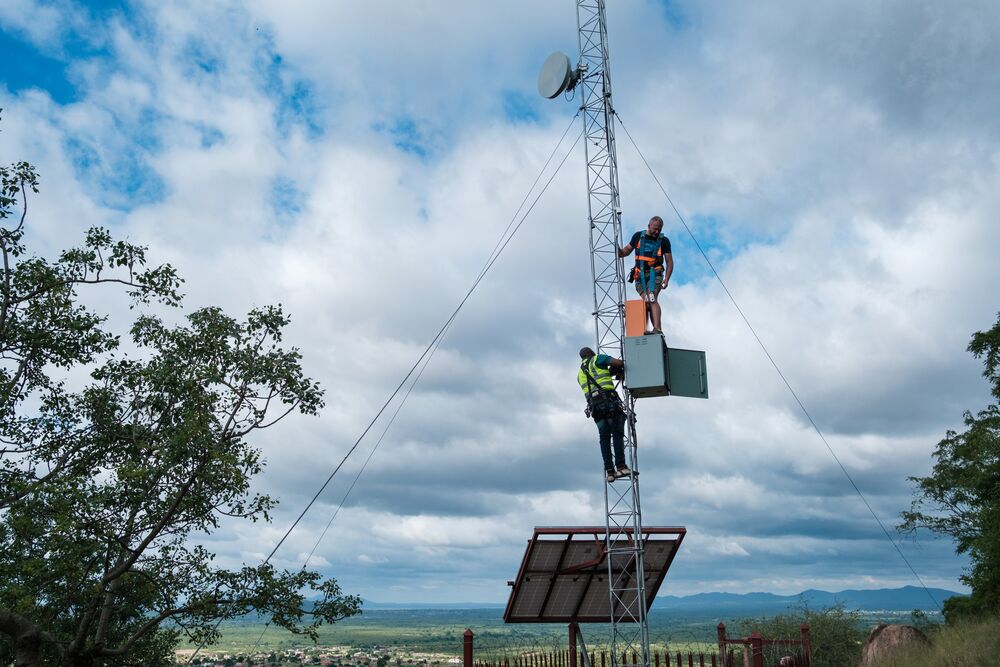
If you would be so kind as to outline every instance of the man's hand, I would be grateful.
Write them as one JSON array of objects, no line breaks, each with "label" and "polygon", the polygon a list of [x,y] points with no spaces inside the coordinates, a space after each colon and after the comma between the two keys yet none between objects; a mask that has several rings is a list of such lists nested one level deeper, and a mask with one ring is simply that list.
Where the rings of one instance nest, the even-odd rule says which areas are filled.
[{"label": "man's hand", "polygon": [[668,281],[666,280],[664,280],[662,284],[661,289],[666,289],[668,286]]}]

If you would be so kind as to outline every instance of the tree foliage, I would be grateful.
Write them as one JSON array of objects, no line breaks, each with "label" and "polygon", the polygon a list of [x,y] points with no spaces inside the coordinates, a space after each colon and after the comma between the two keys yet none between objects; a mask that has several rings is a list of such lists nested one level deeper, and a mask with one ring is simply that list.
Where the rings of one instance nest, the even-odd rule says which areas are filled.
[{"label": "tree foliage", "polygon": [[[122,353],[118,338],[104,328],[105,319],[80,303],[78,291],[90,285],[111,284],[127,290],[135,307],[155,301],[174,307],[180,303],[180,280],[170,265],[147,266],[146,248],[114,239],[105,229],[90,229],[80,247],[65,251],[53,262],[31,255],[26,245],[27,193],[37,191],[37,177],[31,165],[22,162],[0,170],[0,253],[3,261],[0,310],[0,664],[159,664],[170,662],[178,638],[210,642],[217,638],[216,621],[257,611],[285,629],[315,637],[318,626],[359,612],[359,598],[344,595],[336,582],[309,571],[280,571],[269,565],[248,565],[232,570],[214,566],[212,553],[197,541],[217,528],[224,518],[268,521],[275,499],[251,492],[251,481],[262,469],[261,452],[248,442],[252,436],[294,412],[313,416],[322,405],[322,391],[302,370],[299,351],[282,346],[282,332],[289,320],[279,307],[260,308],[239,321],[216,308],[201,308],[176,327],[148,314],[138,316],[129,333],[135,352]],[[69,390],[64,379],[73,368],[90,371],[82,389]]]},{"label": "tree foliage", "polygon": [[[964,416],[965,430],[961,432],[948,431],[933,453],[935,463],[930,476],[909,478],[916,484],[916,493],[910,510],[902,513],[904,521],[900,528],[907,531],[923,528],[954,538],[957,552],[968,554],[972,563],[962,579],[973,591],[970,598],[954,597],[945,602],[944,611],[948,621],[963,616],[1000,613],[1000,407],[995,403],[974,414],[967,411]],[[993,396],[1000,400],[1000,313],[992,329],[974,334],[968,349],[975,357],[984,359],[984,376],[990,382]]]}]

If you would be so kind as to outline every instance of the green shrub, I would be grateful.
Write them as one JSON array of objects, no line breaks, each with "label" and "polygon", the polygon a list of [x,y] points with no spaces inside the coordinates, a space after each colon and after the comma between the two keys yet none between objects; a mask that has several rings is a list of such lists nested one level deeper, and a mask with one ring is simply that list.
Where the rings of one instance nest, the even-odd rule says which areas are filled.
[{"label": "green shrub", "polygon": [[[809,623],[812,667],[843,667],[857,664],[860,657],[860,647],[866,635],[860,624],[860,617],[857,612],[847,611],[840,605],[821,610],[813,610],[804,605],[785,614],[769,617],[740,619],[737,624],[738,632],[741,636],[748,636],[753,632],[760,632],[764,639],[799,639],[802,623]],[[766,656],[775,658],[796,653],[795,647],[773,647],[764,650]]]}]

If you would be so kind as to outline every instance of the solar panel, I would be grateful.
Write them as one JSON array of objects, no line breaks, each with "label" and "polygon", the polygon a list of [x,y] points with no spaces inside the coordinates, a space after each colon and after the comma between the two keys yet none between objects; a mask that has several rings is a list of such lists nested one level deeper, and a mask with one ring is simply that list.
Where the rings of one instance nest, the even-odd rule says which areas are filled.
[{"label": "solar panel", "polygon": [[[536,527],[527,547],[516,579],[511,582],[512,591],[504,613],[505,623],[547,623],[578,622],[606,623],[611,621],[611,606],[608,588],[608,556],[605,546],[605,527]],[[647,609],[651,606],[686,532],[684,527],[643,527],[643,576],[646,585]],[[616,618],[625,613],[637,615],[638,611],[635,589],[635,565],[630,553],[614,553],[616,546],[625,547],[632,538],[630,532],[611,544],[612,578],[619,593],[615,608]]]}]

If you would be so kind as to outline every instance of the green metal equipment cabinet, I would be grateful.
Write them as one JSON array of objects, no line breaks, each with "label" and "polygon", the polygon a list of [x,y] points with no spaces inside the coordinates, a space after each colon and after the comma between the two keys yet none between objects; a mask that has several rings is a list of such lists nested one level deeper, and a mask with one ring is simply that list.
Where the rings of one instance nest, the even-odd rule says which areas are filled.
[{"label": "green metal equipment cabinet", "polygon": [[706,352],[667,347],[664,338],[658,335],[625,337],[624,353],[625,373],[625,383],[632,395],[641,398],[673,395],[708,399]]}]

